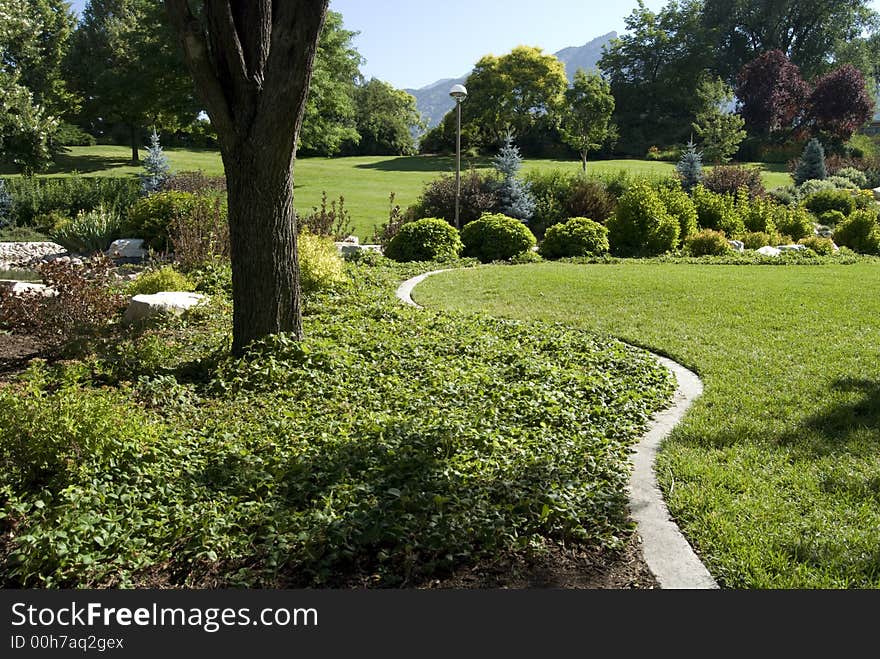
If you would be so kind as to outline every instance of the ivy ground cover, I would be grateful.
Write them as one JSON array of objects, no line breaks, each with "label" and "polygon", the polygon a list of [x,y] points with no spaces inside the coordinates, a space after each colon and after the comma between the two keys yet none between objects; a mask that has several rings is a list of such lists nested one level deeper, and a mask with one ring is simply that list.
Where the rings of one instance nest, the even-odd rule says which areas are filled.
[{"label": "ivy ground cover", "polygon": [[673,515],[721,585],[736,588],[880,588],[880,262],[865,261],[852,265],[758,267],[635,262],[612,265],[549,264],[464,271],[434,277],[415,290],[416,301],[431,308],[479,312],[495,317],[542,320],[605,333],[659,351],[696,370],[706,382],[706,393],[665,446],[657,469]]},{"label": "ivy ground cover", "polygon": [[305,343],[279,337],[258,346],[241,361],[228,356],[229,304],[221,299],[193,316],[110,338],[87,355],[56,365],[36,364],[12,382],[0,384],[0,580],[9,587],[209,587],[413,586],[489,555],[537,550],[553,540],[612,550],[624,544],[631,530],[626,507],[629,450],[652,414],[668,404],[674,386],[668,374],[643,352],[584,331],[532,321],[511,321],[408,309],[392,299],[395,283],[414,274],[413,268],[352,267],[345,292],[309,301]]}]

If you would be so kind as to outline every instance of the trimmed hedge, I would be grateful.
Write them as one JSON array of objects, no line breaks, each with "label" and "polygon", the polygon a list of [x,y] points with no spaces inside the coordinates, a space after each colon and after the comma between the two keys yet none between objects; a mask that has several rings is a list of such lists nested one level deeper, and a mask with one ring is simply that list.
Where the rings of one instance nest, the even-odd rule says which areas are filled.
[{"label": "trimmed hedge", "polygon": [[608,253],[610,249],[608,238],[608,230],[605,226],[586,218],[579,217],[573,218],[562,224],[558,224],[549,228],[539,249],[541,257],[549,259],[596,256]]},{"label": "trimmed hedge", "polygon": [[385,256],[399,262],[426,261],[444,260],[457,258],[461,253],[463,245],[458,231],[445,220],[434,218],[427,218],[403,225],[397,235],[392,239],[384,250]]}]

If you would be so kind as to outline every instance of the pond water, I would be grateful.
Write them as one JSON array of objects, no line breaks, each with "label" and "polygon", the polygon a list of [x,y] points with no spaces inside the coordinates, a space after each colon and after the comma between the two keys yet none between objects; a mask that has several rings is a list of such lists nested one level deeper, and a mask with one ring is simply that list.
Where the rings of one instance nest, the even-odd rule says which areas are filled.
[{"label": "pond water", "polygon": [[0,280],[9,280],[40,283],[42,281],[40,275],[37,271],[31,270],[15,269],[17,270],[6,270],[0,269]]}]

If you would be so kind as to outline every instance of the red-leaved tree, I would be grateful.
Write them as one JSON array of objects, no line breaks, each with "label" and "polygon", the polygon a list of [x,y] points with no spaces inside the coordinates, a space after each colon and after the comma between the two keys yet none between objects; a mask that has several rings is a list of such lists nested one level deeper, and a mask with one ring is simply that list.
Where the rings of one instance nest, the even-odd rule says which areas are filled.
[{"label": "red-leaved tree", "polygon": [[802,78],[798,67],[792,63],[780,49],[766,52],[743,68],[738,77],[738,82],[735,92],[740,104],[740,112],[750,133],[768,135],[773,132],[790,130],[797,126],[805,109],[809,93],[809,86]]},{"label": "red-leaved tree", "polygon": [[851,64],[847,64],[817,79],[808,100],[806,120],[807,124],[814,134],[823,134],[844,142],[850,139],[857,130],[872,118],[875,108],[875,103],[868,91],[863,74]]}]

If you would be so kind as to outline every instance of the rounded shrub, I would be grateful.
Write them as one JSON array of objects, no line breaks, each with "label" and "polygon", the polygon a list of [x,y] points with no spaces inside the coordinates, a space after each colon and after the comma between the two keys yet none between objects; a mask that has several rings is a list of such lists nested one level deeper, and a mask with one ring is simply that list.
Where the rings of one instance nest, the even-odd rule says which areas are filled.
[{"label": "rounded shrub", "polygon": [[856,203],[852,194],[844,190],[824,190],[812,194],[805,199],[804,206],[811,212],[818,217],[829,211],[838,211],[847,217],[852,214],[856,208]]},{"label": "rounded shrub", "polygon": [[464,245],[464,256],[473,257],[484,263],[503,260],[509,260],[516,256],[532,249],[536,244],[536,238],[525,224],[515,219],[504,215],[487,213],[478,219],[466,225],[461,232],[461,239]]},{"label": "rounded shrub", "polygon": [[692,199],[686,192],[679,187],[669,188],[659,188],[658,194],[668,213],[678,220],[679,226],[679,239],[682,244],[689,237],[697,233],[698,229],[698,215]]},{"label": "rounded shrub", "polygon": [[784,235],[789,236],[795,241],[814,235],[814,218],[804,207],[790,207],[788,208],[780,207],[776,214],[775,221],[778,231]]},{"label": "rounded shrub", "polygon": [[745,227],[741,216],[736,206],[734,197],[730,195],[720,195],[712,192],[701,185],[694,188],[693,193],[693,199],[697,211],[699,227],[703,229],[710,229],[723,232],[730,237],[744,233]]},{"label": "rounded shrub", "polygon": [[148,271],[140,276],[127,287],[126,293],[131,296],[142,295],[151,295],[163,292],[189,292],[195,290],[195,285],[187,276],[170,266],[166,266],[156,270]]},{"label": "rounded shrub", "polygon": [[400,262],[441,260],[459,257],[463,247],[458,231],[445,220],[434,218],[427,218],[403,225],[397,235],[390,241],[385,250],[385,256]]},{"label": "rounded shrub", "polygon": [[300,272],[300,282],[302,291],[307,294],[323,292],[335,289],[345,282],[344,261],[340,256],[334,243],[331,239],[306,233],[301,233],[298,238],[298,248]]},{"label": "rounded shrub", "polygon": [[580,176],[574,179],[571,183],[566,204],[567,217],[576,218],[588,217],[600,222],[605,222],[615,211],[616,201],[602,182]]},{"label": "rounded shrub", "polygon": [[547,232],[543,241],[540,246],[540,255],[548,259],[594,256],[605,254],[609,251],[608,228],[592,220],[582,217],[570,218],[566,223],[552,226]]},{"label": "rounded shrub", "polygon": [[810,179],[797,187],[798,196],[802,199],[804,199],[818,192],[828,190],[832,190],[836,189],[833,183],[827,180]]},{"label": "rounded shrub", "polygon": [[763,184],[761,172],[759,168],[740,165],[720,165],[713,168],[704,176],[703,185],[709,190],[718,194],[725,194],[736,195],[742,189],[747,190],[750,199],[765,195],[765,188]]},{"label": "rounded shrub", "polygon": [[836,189],[841,190],[857,191],[860,189],[857,185],[847,178],[836,176],[832,176],[826,179],[829,183],[833,184]]},{"label": "rounded shrub", "polygon": [[832,256],[835,252],[835,243],[830,239],[817,236],[811,236],[800,241],[799,244],[803,245],[817,254],[824,256]]},{"label": "rounded shrub", "polygon": [[845,178],[854,184],[857,189],[864,189],[868,187],[869,181],[867,175],[863,172],[853,167],[847,167],[839,170],[836,174],[837,177]]},{"label": "rounded shrub", "polygon": [[880,254],[880,225],[876,211],[870,210],[858,210],[840,224],[839,224],[834,234],[834,241],[840,246],[849,248],[857,253],[875,255]]},{"label": "rounded shrub", "polygon": [[839,210],[829,210],[819,215],[819,224],[830,227],[835,227],[845,220],[847,216]]},{"label": "rounded shrub", "polygon": [[774,246],[780,244],[779,237],[774,234],[765,232],[751,232],[743,235],[740,239],[743,242],[745,249],[753,250],[757,250],[767,246]]},{"label": "rounded shrub", "polygon": [[634,184],[619,200],[615,215],[608,222],[610,244],[613,252],[621,256],[653,256],[672,251],[678,246],[680,229],[678,220],[667,212],[666,208],[658,193],[645,183],[641,182]]},{"label": "rounded shrub", "polygon": [[758,198],[749,202],[747,205],[740,208],[740,212],[746,232],[757,233],[774,234],[776,231],[776,226],[774,218],[778,211],[778,205],[768,198]]},{"label": "rounded shrub", "polygon": [[728,253],[732,250],[727,238],[724,233],[709,229],[705,229],[688,238],[686,242],[687,249],[690,255],[697,257],[704,256],[720,256]]}]

